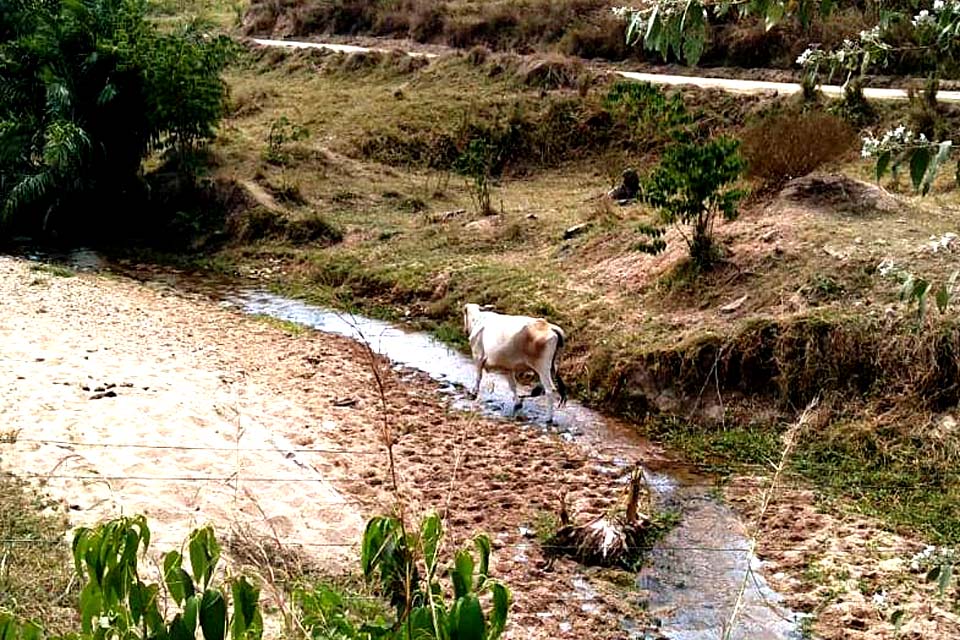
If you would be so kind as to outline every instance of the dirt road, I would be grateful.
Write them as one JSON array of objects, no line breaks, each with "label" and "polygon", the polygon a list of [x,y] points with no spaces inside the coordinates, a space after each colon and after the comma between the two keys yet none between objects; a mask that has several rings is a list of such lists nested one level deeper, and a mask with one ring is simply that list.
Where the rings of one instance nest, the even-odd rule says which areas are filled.
[{"label": "dirt road", "polygon": [[[193,527],[211,522],[223,538],[232,530],[248,540],[278,539],[323,572],[338,573],[358,570],[358,543],[366,517],[394,508],[381,437],[382,414],[366,350],[347,339],[289,329],[223,308],[213,301],[123,279],[89,275],[62,277],[22,261],[0,256],[0,386],[0,425],[13,444],[0,444],[0,471],[28,478],[63,507],[73,525],[88,525],[119,513],[148,515],[158,553],[177,545]],[[450,412],[434,392],[433,384],[408,373],[403,379],[385,367],[388,423],[397,435],[397,467],[408,511],[447,509],[450,538],[456,543],[484,530],[495,540],[494,572],[512,587],[516,600],[511,616],[510,638],[623,637],[616,619],[635,612],[637,593],[626,597],[609,583],[587,576],[591,590],[581,589],[580,568],[563,560],[545,571],[537,545],[520,527],[532,527],[539,514],[555,509],[558,489],[569,485],[574,507],[598,509],[620,495],[612,480],[585,463],[580,452],[555,437],[511,423]]]},{"label": "dirt road", "polygon": [[[634,81],[676,86],[691,85],[706,89],[715,88],[732,93],[751,94],[770,92],[785,95],[791,95],[803,92],[800,83],[780,82],[731,78],[705,77],[613,70],[612,73]],[[253,42],[262,46],[296,48],[318,48],[344,53],[352,53],[370,51],[385,52],[389,49],[325,42],[314,42],[257,38],[252,38]],[[906,90],[895,88],[865,87],[862,92],[867,99],[904,101],[909,98]],[[960,103],[960,91],[938,91],[937,100],[944,103]],[[820,85],[820,90],[828,97],[841,98],[845,91],[841,85]],[[409,55],[427,58],[435,58],[439,55],[434,52],[406,51]]]}]

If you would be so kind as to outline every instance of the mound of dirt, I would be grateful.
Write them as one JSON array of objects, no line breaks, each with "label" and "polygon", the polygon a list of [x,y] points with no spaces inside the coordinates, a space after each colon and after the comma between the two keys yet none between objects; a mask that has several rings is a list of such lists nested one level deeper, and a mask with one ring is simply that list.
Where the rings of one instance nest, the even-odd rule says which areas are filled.
[{"label": "mound of dirt", "polygon": [[859,214],[894,213],[902,210],[905,204],[897,197],[881,187],[845,176],[832,174],[813,174],[790,181],[778,195],[777,200],[795,203],[801,202],[808,207],[826,211]]}]

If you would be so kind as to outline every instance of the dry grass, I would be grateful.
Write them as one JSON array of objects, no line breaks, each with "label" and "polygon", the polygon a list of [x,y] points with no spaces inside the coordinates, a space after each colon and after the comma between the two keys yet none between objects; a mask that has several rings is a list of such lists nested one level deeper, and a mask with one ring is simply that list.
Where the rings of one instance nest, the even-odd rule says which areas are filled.
[{"label": "dry grass", "polygon": [[838,117],[822,111],[810,111],[798,113],[787,111],[760,118],[743,131],[743,155],[748,164],[749,175],[762,181],[765,187],[779,188],[788,180],[804,176],[825,164],[849,156],[858,142],[855,132],[850,125]]},{"label": "dry grass", "polygon": [[64,536],[67,529],[66,519],[57,512],[57,505],[51,505],[20,481],[0,472],[0,610],[8,610],[26,619],[42,620],[46,631],[51,634],[61,634],[76,630],[79,625],[79,617],[71,605],[75,602],[77,585],[73,580],[73,567],[68,542]]}]

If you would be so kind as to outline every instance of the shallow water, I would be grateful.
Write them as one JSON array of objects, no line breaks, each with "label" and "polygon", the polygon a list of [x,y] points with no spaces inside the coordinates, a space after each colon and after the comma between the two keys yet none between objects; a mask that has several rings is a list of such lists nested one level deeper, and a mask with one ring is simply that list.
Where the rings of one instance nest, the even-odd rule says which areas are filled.
[{"label": "shallow water", "polygon": [[[668,462],[658,447],[638,436],[628,424],[603,416],[571,400],[554,414],[554,425],[546,425],[545,398],[528,398],[518,416],[512,416],[512,396],[504,376],[485,373],[479,401],[469,399],[464,392],[474,383],[475,368],[470,358],[427,335],[409,331],[386,322],[321,308],[254,288],[188,276],[172,270],[161,272],[120,265],[110,265],[94,252],[83,250],[64,253],[25,251],[20,254],[30,259],[60,262],[79,270],[110,270],[193,293],[200,292],[247,313],[266,315],[365,342],[376,352],[390,359],[397,366],[421,371],[439,382],[454,406],[496,417],[514,417],[525,427],[556,430],[562,438],[579,443],[587,452],[613,454],[614,463],[601,470],[620,482],[627,483],[632,462],[643,460],[646,478],[660,506],[679,510],[681,521],[648,556],[647,564],[637,577],[637,585],[649,593],[649,613],[659,620],[661,636],[674,640],[789,640],[800,638],[799,616],[784,607],[780,596],[765,582],[759,560],[750,552],[744,526],[733,511],[709,495],[710,479]],[[737,600],[741,585],[745,585],[740,613],[734,630],[726,637],[723,631]],[[585,582],[572,585],[572,596],[590,608],[590,588]],[[622,626],[631,639],[651,637],[625,619]]]}]

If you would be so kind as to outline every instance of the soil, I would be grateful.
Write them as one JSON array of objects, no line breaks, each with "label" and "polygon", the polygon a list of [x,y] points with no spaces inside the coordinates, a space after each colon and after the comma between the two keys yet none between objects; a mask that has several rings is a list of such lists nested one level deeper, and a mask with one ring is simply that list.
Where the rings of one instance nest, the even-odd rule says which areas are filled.
[{"label": "soil", "polygon": [[[230,531],[248,541],[281,542],[325,574],[357,573],[359,540],[367,516],[391,512],[395,504],[382,436],[383,415],[368,351],[352,341],[315,332],[297,332],[223,308],[208,299],[123,279],[92,276],[60,277],[11,258],[0,258],[0,380],[4,386],[0,415],[6,433],[16,434],[16,443],[0,445],[2,471],[31,479],[68,514],[72,526],[89,525],[119,514],[146,513],[154,537],[151,551],[163,552],[178,545],[193,527],[212,522],[221,536]],[[397,477],[409,517],[428,509],[445,511],[450,544],[459,544],[482,531],[494,539],[493,573],[511,587],[514,599],[507,638],[624,637],[617,620],[626,615],[638,616],[641,593],[630,593],[562,558],[547,568],[532,531],[543,514],[556,511],[559,491],[566,486],[571,507],[594,514],[621,497],[622,488],[587,461],[584,453],[558,437],[513,423],[450,411],[431,383],[417,375],[395,372],[377,360],[384,377],[388,429],[394,434]],[[576,587],[583,578],[593,587],[588,595]]]},{"label": "soil", "polygon": [[[957,594],[938,595],[936,584],[924,580],[924,570],[911,567],[911,558],[923,549],[923,545],[897,534],[879,530],[868,518],[834,509],[825,509],[812,491],[791,488],[781,491],[771,503],[760,530],[757,553],[764,563],[769,582],[792,609],[811,614],[814,637],[824,640],[862,640],[960,638],[960,616],[953,609]],[[735,479],[726,492],[727,499],[752,522],[757,517],[766,479],[741,477]],[[898,628],[895,624],[897,610],[903,612]]]},{"label": "soil", "polygon": [[[507,638],[625,638],[621,620],[631,617],[641,624],[647,596],[627,573],[584,568],[564,558],[547,563],[534,534],[556,511],[563,488],[576,521],[601,512],[623,499],[624,486],[607,473],[615,456],[569,444],[557,436],[518,422],[485,418],[451,409],[426,376],[391,368],[354,341],[240,314],[203,296],[152,283],[84,274],[66,278],[16,259],[0,257],[0,367],[2,435],[0,454],[0,470],[31,480],[68,515],[71,525],[89,525],[118,514],[146,513],[154,536],[154,552],[174,548],[193,527],[207,523],[247,544],[227,544],[228,563],[245,566],[252,556],[240,547],[280,545],[316,572],[329,575],[358,573],[358,544],[366,518],[395,509],[390,470],[383,444],[384,421],[393,438],[398,485],[410,520],[429,508],[445,513],[449,549],[484,531],[494,540],[492,570],[514,593]],[[909,563],[922,546],[859,515],[845,515],[846,506],[819,504],[813,493],[793,488],[775,494],[757,539],[764,575],[791,608],[813,614],[816,638],[858,640],[960,637],[960,619],[929,583]],[[735,478],[725,496],[751,523],[759,508],[764,478]],[[375,365],[384,382],[385,413],[373,374]],[[277,590],[265,589],[268,609],[281,605]],[[898,637],[892,619],[895,610],[905,611]],[[663,452],[641,452],[645,462]]]}]

